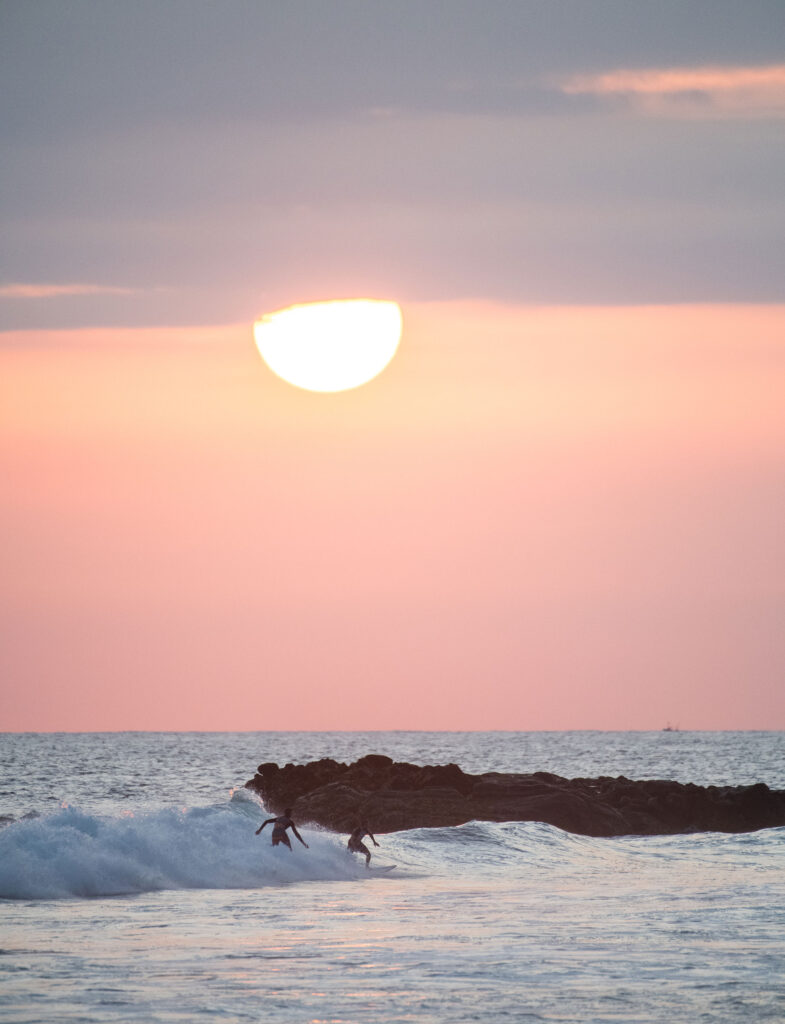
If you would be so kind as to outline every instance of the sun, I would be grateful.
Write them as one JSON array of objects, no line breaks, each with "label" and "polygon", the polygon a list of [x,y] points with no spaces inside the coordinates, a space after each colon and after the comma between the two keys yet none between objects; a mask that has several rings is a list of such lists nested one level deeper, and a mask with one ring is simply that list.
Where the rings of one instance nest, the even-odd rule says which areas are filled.
[{"label": "sun", "polygon": [[335,392],[359,387],[377,376],[389,363],[397,350],[402,330],[402,315],[398,304],[389,300],[349,299],[295,305],[266,315],[254,323],[254,339],[263,360],[274,373],[292,385],[315,392]]}]

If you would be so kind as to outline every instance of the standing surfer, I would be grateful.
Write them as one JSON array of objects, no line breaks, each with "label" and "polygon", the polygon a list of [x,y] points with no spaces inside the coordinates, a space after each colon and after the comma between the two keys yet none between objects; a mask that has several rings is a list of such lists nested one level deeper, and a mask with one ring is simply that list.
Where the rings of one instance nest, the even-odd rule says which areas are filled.
[{"label": "standing surfer", "polygon": [[374,845],[378,847],[379,845],[365,823],[361,823],[352,832],[349,837],[347,845],[348,850],[355,853],[361,853],[365,855],[366,861],[366,867],[369,867],[371,857],[371,853],[362,840],[367,835],[372,841]]},{"label": "standing surfer", "polygon": [[292,812],[291,808],[286,808],[283,815],[265,820],[255,834],[259,835],[266,825],[272,823],[273,825],[272,838],[272,846],[274,847],[281,843],[285,844],[290,850],[292,849],[290,840],[287,834],[287,829],[291,828],[292,832],[303,845],[308,849],[308,844],[303,840],[296,827],[291,817]]}]

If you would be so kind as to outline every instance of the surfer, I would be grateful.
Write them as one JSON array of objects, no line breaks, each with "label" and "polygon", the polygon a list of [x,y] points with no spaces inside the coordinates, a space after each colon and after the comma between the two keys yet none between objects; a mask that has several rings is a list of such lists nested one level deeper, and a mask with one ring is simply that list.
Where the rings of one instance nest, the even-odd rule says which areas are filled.
[{"label": "surfer", "polygon": [[303,840],[296,827],[291,817],[292,812],[291,808],[286,808],[281,816],[268,819],[257,829],[255,834],[259,835],[267,824],[273,823],[272,840],[272,846],[274,847],[281,843],[285,844],[290,850],[292,849],[290,840],[287,834],[287,829],[291,828],[292,832],[303,845],[308,849],[308,844]]},{"label": "surfer", "polygon": [[348,850],[354,853],[361,853],[365,855],[366,861],[366,867],[369,867],[371,857],[371,853],[362,840],[367,835],[372,841],[374,845],[378,847],[379,845],[365,823],[363,822],[354,829],[349,837],[347,845]]}]

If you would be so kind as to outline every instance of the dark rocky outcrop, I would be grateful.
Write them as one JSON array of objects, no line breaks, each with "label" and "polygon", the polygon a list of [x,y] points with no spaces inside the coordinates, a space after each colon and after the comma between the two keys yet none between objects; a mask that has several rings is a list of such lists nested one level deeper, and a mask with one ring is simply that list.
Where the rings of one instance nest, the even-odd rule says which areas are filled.
[{"label": "dark rocky outcrop", "polygon": [[744,832],[785,825],[785,791],[772,791],[763,783],[738,787],[701,786],[659,780],[633,781],[622,776],[569,780],[543,771],[528,775],[490,772],[478,775],[465,774],[457,765],[423,766],[395,762],[387,756],[370,754],[349,765],[328,758],[302,765],[263,763],[246,786],[258,793],[267,808],[275,814],[290,806],[298,822],[312,822],[338,832],[349,832],[362,817],[374,832],[388,832],[423,827],[455,826],[473,820],[496,821],[541,821],[574,833],[595,836],[674,834],[701,831]]}]

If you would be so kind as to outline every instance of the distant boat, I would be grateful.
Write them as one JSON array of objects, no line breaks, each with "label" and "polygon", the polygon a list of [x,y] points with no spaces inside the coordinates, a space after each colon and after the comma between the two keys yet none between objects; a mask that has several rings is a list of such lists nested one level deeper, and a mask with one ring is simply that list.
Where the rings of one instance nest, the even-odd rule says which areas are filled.
[{"label": "distant boat", "polygon": [[678,726],[673,726],[669,723],[661,730],[664,732],[675,732],[679,731]]}]

